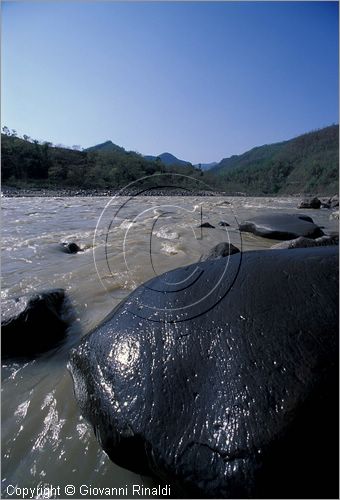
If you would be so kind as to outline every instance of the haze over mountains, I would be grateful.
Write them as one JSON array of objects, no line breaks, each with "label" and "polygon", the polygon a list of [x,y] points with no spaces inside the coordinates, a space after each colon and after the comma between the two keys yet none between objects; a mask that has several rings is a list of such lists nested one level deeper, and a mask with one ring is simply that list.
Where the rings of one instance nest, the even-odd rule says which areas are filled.
[{"label": "haze over mountains", "polygon": [[73,186],[87,188],[117,188],[140,177],[162,172],[175,172],[199,178],[216,189],[230,193],[241,192],[251,195],[289,194],[306,193],[333,194],[338,192],[339,142],[339,128],[337,124],[282,142],[256,147],[240,155],[235,155],[224,159],[217,163],[194,165],[169,153],[163,153],[157,157],[150,155],[144,156],[133,151],[127,151],[110,140],[81,151],[63,147],[58,147],[46,142],[41,144],[28,138],[23,139],[11,134],[9,128],[2,136],[2,180],[5,185],[43,185],[48,187],[63,186]]}]

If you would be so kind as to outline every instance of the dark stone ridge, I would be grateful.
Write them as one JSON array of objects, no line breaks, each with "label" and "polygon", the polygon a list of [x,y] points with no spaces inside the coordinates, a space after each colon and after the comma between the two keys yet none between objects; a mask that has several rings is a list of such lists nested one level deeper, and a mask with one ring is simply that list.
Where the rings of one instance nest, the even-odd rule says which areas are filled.
[{"label": "dark stone ridge", "polygon": [[65,301],[65,291],[62,289],[51,289],[53,290],[44,291],[30,295],[26,295],[16,298],[3,300],[1,314],[1,346],[2,358],[32,358],[58,345],[65,338],[68,324],[64,319],[63,314],[66,306]]},{"label": "dark stone ridge", "polygon": [[72,242],[62,242],[61,245],[61,249],[66,253],[75,254],[79,252],[83,251],[76,243]]},{"label": "dark stone ridge", "polygon": [[256,235],[272,239],[285,240],[290,240],[302,236],[312,238],[316,238],[321,236],[324,234],[320,227],[313,223],[313,221],[309,216],[296,214],[273,214],[255,217],[243,222],[239,227],[240,231],[250,232]]},{"label": "dark stone ridge", "polygon": [[197,227],[202,228],[214,228],[216,227],[212,225],[208,222],[206,222],[201,224]]},{"label": "dark stone ridge", "polygon": [[[93,425],[98,441],[112,460],[121,466],[142,474],[152,474],[172,485],[172,493],[181,498],[338,498],[338,252],[336,246],[307,249],[247,252],[174,270],[152,280],[138,288],[91,334],[72,352],[69,366],[74,380],[75,394],[83,414]],[[201,273],[186,289],[183,284],[198,266]],[[213,283],[223,274],[227,260],[228,271],[212,294],[208,295]],[[177,308],[190,305],[197,314],[186,321],[188,310]],[[205,302],[193,305],[205,293]],[[169,318],[169,322],[158,321],[160,317]],[[172,287],[178,293],[168,293]],[[151,310],[150,304],[160,309]]]},{"label": "dark stone ridge", "polygon": [[232,255],[236,253],[239,253],[240,251],[237,247],[230,243],[226,242],[221,242],[212,248],[208,253],[203,255],[200,259],[200,261],[202,261],[218,259]]},{"label": "dark stone ridge", "polygon": [[220,226],[225,227],[230,226],[230,224],[224,221],[221,221],[217,224]]},{"label": "dark stone ridge", "polygon": [[276,244],[271,247],[273,249],[285,249],[304,248],[320,246],[339,245],[339,234],[333,234],[331,235],[325,235],[316,239],[301,237],[291,240],[286,241]]},{"label": "dark stone ridge", "polygon": [[307,198],[301,201],[298,207],[300,209],[319,209],[321,206],[321,201],[316,197],[312,198]]}]

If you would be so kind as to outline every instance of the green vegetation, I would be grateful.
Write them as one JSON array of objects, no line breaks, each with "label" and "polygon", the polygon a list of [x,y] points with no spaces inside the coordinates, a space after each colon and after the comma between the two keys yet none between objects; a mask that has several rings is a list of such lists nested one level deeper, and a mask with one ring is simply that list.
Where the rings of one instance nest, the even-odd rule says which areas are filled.
[{"label": "green vegetation", "polygon": [[[243,154],[225,159],[210,170],[205,172],[187,163],[183,165],[166,165],[160,158],[150,159],[132,151],[128,151],[110,141],[82,151],[78,145],[72,149],[61,146],[54,146],[48,142],[41,143],[26,136],[18,138],[16,132],[4,127],[2,136],[2,181],[4,186],[23,187],[94,189],[118,189],[139,178],[166,172],[178,173],[193,177],[206,183],[214,189],[232,194],[240,192],[250,195],[263,195],[313,193],[323,195],[338,193],[339,131],[337,124],[329,127],[300,136],[291,140],[255,148]],[[164,184],[164,179],[160,176],[155,176],[145,185],[160,186]],[[192,181],[179,178],[177,185],[183,187],[192,187]]]},{"label": "green vegetation", "polygon": [[213,174],[219,176],[226,190],[231,192],[240,191],[250,194],[264,195],[269,194],[287,194],[306,193],[333,194],[338,192],[339,140],[339,128],[337,124],[326,128],[308,133],[288,141],[257,147],[241,155],[222,160],[219,164],[209,171]]},{"label": "green vegetation", "polygon": [[[152,161],[146,159],[140,154],[126,150],[110,142],[80,152],[78,145],[71,149],[64,147],[57,147],[48,142],[42,144],[27,137],[18,139],[15,132],[4,127],[5,133],[1,134],[2,142],[2,182],[4,186],[23,187],[65,188],[92,189],[118,189],[141,177],[167,172],[183,174],[202,180],[204,173],[191,165],[167,168],[160,160]],[[149,182],[150,186],[164,185],[164,179],[160,176],[156,176]],[[192,187],[192,182],[179,178],[178,185],[184,187]]]}]

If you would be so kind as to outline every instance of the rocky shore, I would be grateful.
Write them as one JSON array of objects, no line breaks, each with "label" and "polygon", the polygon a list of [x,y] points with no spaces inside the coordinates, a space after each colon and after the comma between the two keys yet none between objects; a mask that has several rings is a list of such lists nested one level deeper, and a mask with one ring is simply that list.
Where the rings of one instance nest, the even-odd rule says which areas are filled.
[{"label": "rocky shore", "polygon": [[127,196],[225,196],[230,195],[224,192],[204,190],[189,190],[178,188],[152,188],[144,190],[124,189],[72,189],[73,188],[61,189],[33,188],[16,188],[1,186],[1,196],[4,197],[83,197],[111,197],[116,195]]}]

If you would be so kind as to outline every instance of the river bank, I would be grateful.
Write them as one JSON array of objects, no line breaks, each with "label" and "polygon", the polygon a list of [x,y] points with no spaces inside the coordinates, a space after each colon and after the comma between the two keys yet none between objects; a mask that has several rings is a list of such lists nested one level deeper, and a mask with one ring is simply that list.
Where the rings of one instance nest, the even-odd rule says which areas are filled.
[{"label": "river bank", "polygon": [[[2,186],[1,191],[1,196],[6,198],[21,197],[38,197],[42,198],[51,197],[55,198],[60,197],[111,197],[116,195],[131,196],[200,196],[229,196],[229,194],[223,192],[204,190],[187,190],[179,188],[151,188],[147,190],[125,189],[127,188],[117,189],[84,189],[60,188],[56,189],[38,188],[15,188]],[[235,196],[244,196],[244,194],[235,194]]]}]

